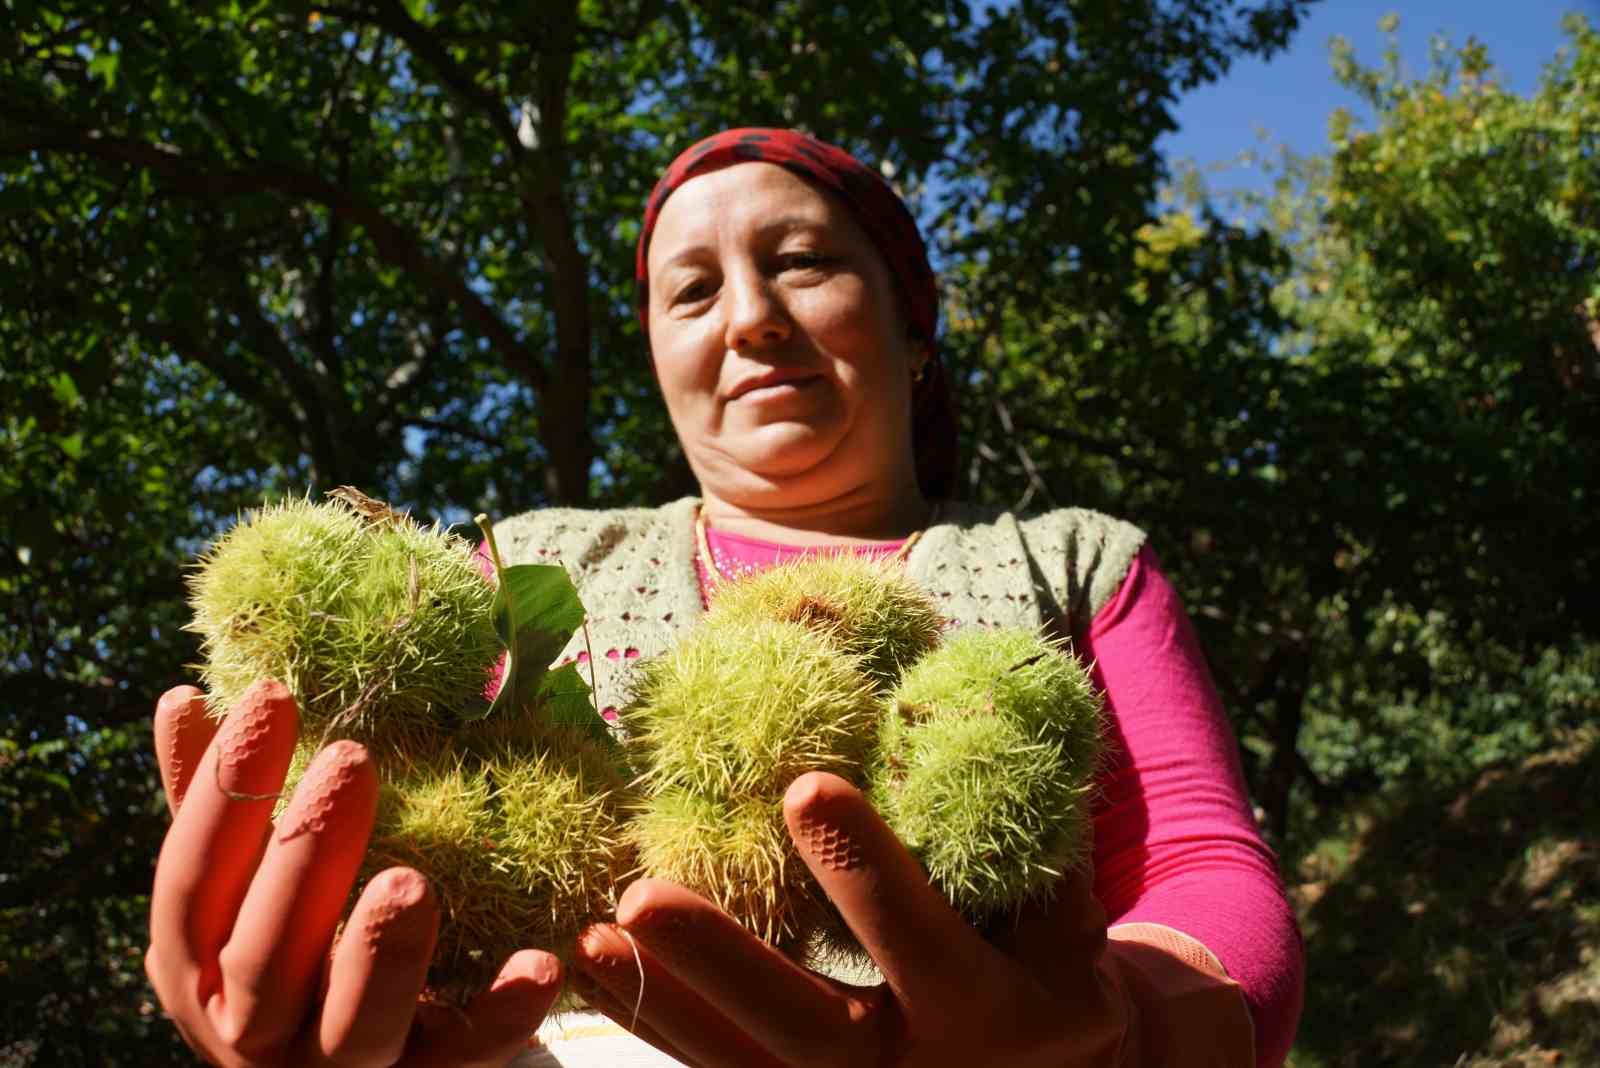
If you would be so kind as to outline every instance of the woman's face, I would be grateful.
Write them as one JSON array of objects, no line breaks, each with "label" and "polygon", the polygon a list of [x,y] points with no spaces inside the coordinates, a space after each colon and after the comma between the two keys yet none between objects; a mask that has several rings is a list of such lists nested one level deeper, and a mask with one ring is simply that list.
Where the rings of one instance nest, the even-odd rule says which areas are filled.
[{"label": "woman's face", "polygon": [[894,488],[911,473],[910,376],[925,358],[907,331],[887,265],[843,203],[780,166],[751,161],[695,176],[674,192],[660,213],[648,252],[649,338],[657,373],[672,421],[703,489],[725,500],[751,505],[802,505],[834,499],[865,487]]}]

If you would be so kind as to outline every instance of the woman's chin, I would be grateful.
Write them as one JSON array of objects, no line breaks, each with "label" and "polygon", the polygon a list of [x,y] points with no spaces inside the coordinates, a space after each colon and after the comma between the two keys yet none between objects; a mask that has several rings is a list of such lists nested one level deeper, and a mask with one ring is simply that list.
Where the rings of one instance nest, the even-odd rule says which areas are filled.
[{"label": "woman's chin", "polygon": [[836,435],[826,434],[810,423],[770,423],[746,434],[737,447],[724,450],[725,462],[753,477],[767,481],[793,479],[814,470],[831,456],[838,443]]}]

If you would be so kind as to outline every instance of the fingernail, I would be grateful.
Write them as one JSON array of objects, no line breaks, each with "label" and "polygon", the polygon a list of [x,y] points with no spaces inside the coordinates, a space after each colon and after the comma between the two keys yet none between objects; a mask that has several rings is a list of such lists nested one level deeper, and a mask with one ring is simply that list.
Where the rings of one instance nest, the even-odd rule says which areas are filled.
[{"label": "fingernail", "polygon": [[562,973],[560,961],[553,955],[546,953],[541,953],[537,959],[526,967],[524,973],[527,978],[542,988],[548,988],[559,981]]},{"label": "fingernail", "polygon": [[233,708],[217,736],[217,782],[224,791],[237,800],[262,800],[276,798],[292,754],[298,723],[294,699],[287,687],[277,681],[264,681],[251,687]]},{"label": "fingernail", "polygon": [[370,758],[365,748],[355,741],[341,740],[328,745],[314,759],[277,824],[277,833],[280,841],[288,841],[303,834],[324,832],[335,809],[346,799],[353,799],[363,787],[362,775],[370,766]]},{"label": "fingernail", "polygon": [[583,960],[590,961],[597,961],[608,957],[614,939],[620,939],[620,935],[615,925],[595,923],[584,929],[578,936],[579,949]]}]

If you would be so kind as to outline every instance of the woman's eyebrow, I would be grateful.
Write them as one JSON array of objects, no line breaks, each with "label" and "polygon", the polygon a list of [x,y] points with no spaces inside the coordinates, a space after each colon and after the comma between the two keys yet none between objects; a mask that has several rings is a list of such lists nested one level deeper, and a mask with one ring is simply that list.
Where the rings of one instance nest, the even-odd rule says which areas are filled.
[{"label": "woman's eyebrow", "polygon": [[704,259],[711,252],[711,246],[702,244],[688,247],[680,250],[672,255],[660,265],[660,270],[664,271]]},{"label": "woman's eyebrow", "polygon": [[813,217],[791,214],[764,222],[757,229],[757,234],[762,237],[775,234],[782,235],[797,230],[824,231],[828,229],[827,222]]},{"label": "woman's eyebrow", "polygon": [[[755,237],[764,240],[796,231],[826,232],[829,228],[827,221],[810,216],[789,214],[762,222],[755,228]],[[664,271],[679,266],[703,260],[715,250],[711,244],[697,244],[677,250],[659,266]]]}]

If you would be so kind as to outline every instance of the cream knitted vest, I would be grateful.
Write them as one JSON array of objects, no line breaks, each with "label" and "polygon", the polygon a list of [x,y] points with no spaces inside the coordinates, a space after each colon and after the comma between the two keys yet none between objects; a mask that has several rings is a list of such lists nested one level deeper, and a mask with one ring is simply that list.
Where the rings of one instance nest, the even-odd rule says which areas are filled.
[{"label": "cream knitted vest", "polygon": [[[496,539],[506,564],[559,563],[567,569],[589,614],[587,639],[581,629],[565,649],[560,662],[571,660],[588,649],[593,661],[597,708],[620,707],[626,703],[626,669],[636,660],[665,652],[678,632],[703,612],[694,562],[697,498],[686,497],[658,508],[594,510],[548,508],[509,518],[496,525]],[[1024,519],[998,509],[946,503],[938,524],[928,528],[906,559],[907,574],[932,595],[946,617],[959,626],[1039,625],[1064,638],[1083,634],[1094,615],[1114,595],[1146,536],[1137,527],[1090,510],[1068,508]]]}]

